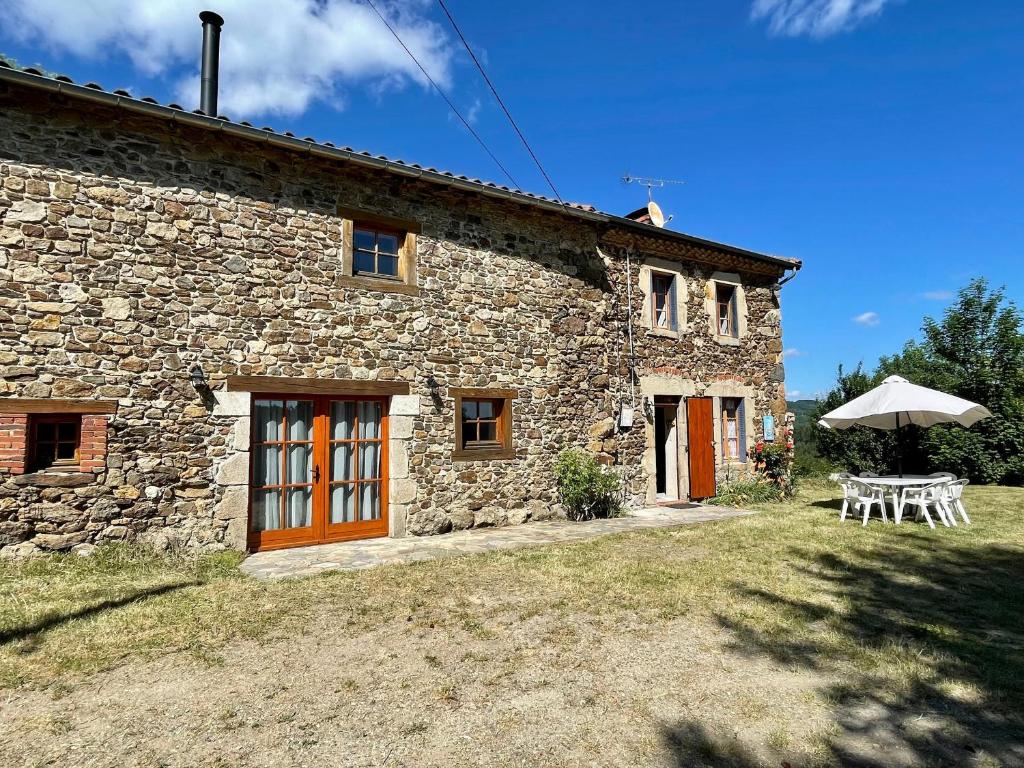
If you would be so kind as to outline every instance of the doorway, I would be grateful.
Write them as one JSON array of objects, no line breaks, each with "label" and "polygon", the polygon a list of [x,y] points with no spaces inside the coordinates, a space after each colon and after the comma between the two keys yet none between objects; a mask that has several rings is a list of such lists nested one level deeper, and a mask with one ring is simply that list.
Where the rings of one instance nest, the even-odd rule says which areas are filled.
[{"label": "doorway", "polygon": [[669,398],[655,397],[655,431],[656,499],[660,501],[679,500],[678,432],[677,427],[679,398]]},{"label": "doorway", "polygon": [[716,493],[713,403],[712,398],[687,398],[687,439],[689,462],[690,499],[695,500],[713,497]]},{"label": "doorway", "polygon": [[387,397],[344,397],[327,396],[261,395],[253,400],[251,425],[250,500],[248,545],[255,551],[387,535]]}]

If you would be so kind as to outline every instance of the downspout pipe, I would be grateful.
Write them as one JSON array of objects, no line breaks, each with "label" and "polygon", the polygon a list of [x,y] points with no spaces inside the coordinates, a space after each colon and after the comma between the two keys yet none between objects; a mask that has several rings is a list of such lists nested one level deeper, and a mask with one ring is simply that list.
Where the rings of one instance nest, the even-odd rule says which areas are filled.
[{"label": "downspout pipe", "polygon": [[201,82],[200,109],[204,115],[211,117],[217,117],[219,81],[219,64],[220,32],[225,20],[214,11],[204,11],[199,14],[203,29],[202,57],[201,62]]},{"label": "downspout pipe", "polygon": [[786,283],[793,279],[798,273],[800,269],[800,265],[792,267],[792,272],[781,279],[776,283],[776,287],[780,288]]}]

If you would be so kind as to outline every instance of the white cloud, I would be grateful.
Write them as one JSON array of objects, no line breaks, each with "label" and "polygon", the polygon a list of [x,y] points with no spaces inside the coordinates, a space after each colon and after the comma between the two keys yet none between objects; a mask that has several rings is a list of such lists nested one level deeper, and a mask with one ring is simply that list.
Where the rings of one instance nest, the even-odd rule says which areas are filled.
[{"label": "white cloud", "polygon": [[478,121],[482,106],[481,99],[476,98],[466,113],[466,119],[470,124],[475,125]]},{"label": "white cloud", "polygon": [[786,389],[786,398],[790,400],[794,400],[799,399],[802,394],[803,394],[801,390],[792,390]]},{"label": "white cloud", "polygon": [[[317,100],[340,108],[345,87],[359,82],[370,88],[393,88],[411,81],[426,86],[424,76],[367,4],[350,0],[217,0],[216,10],[226,19],[221,38],[220,111],[236,118],[265,114],[299,115]],[[210,5],[209,0],[84,0],[5,0],[0,11],[0,23],[5,33],[31,45],[66,51],[81,58],[101,60],[116,51],[127,55],[138,70],[146,76],[171,78],[174,98],[187,109],[198,107],[201,28],[197,13]],[[450,83],[453,51],[441,27],[424,16],[428,0],[383,0],[377,5],[434,79],[443,86]]]},{"label": "white cloud", "polygon": [[948,290],[937,290],[933,291],[928,291],[921,294],[924,299],[938,301],[943,301],[951,299],[953,297],[953,293]]},{"label": "white cloud", "polygon": [[874,327],[879,325],[880,321],[879,315],[875,312],[871,311],[867,311],[852,318],[853,322],[866,327]]},{"label": "white cloud", "polygon": [[783,358],[801,357],[805,355],[805,353],[795,348],[788,348],[783,351]]},{"label": "white cloud", "polygon": [[755,21],[767,20],[769,32],[774,35],[795,37],[805,35],[817,38],[823,38],[846,31],[879,14],[895,0],[754,0],[751,10],[751,18]]}]

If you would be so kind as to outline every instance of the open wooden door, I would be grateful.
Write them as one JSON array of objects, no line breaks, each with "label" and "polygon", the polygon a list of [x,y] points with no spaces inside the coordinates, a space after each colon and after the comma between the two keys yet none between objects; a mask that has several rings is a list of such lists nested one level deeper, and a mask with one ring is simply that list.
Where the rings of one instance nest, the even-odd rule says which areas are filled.
[{"label": "open wooden door", "polygon": [[690,487],[689,494],[691,500],[708,498],[716,495],[713,405],[713,398],[688,398],[687,403],[687,425]]}]

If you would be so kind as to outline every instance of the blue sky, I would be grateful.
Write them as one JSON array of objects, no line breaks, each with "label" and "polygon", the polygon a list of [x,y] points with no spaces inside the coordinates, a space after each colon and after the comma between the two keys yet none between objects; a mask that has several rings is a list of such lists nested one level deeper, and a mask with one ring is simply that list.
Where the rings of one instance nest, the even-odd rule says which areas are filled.
[{"label": "blue sky", "polygon": [[[1020,262],[1024,247],[1024,2],[944,0],[695,0],[644,4],[571,0],[506,3],[446,1],[564,197],[623,214],[645,202],[645,190],[621,183],[623,173],[687,181],[655,192],[674,229],[750,248],[804,259],[804,271],[784,288],[784,326],[789,390],[805,397],[829,387],[838,363],[872,362],[918,334],[922,316],[941,313],[951,293],[973,276],[984,275],[1024,304]],[[210,0],[206,3],[153,0],[142,6],[123,0],[8,0],[0,11],[0,50],[26,64],[38,63],[76,78],[196,107],[200,5],[225,15],[222,108],[229,116],[500,182],[503,176],[429,87],[366,6],[354,0]],[[547,190],[433,0],[378,3],[523,188],[543,193]]]}]

